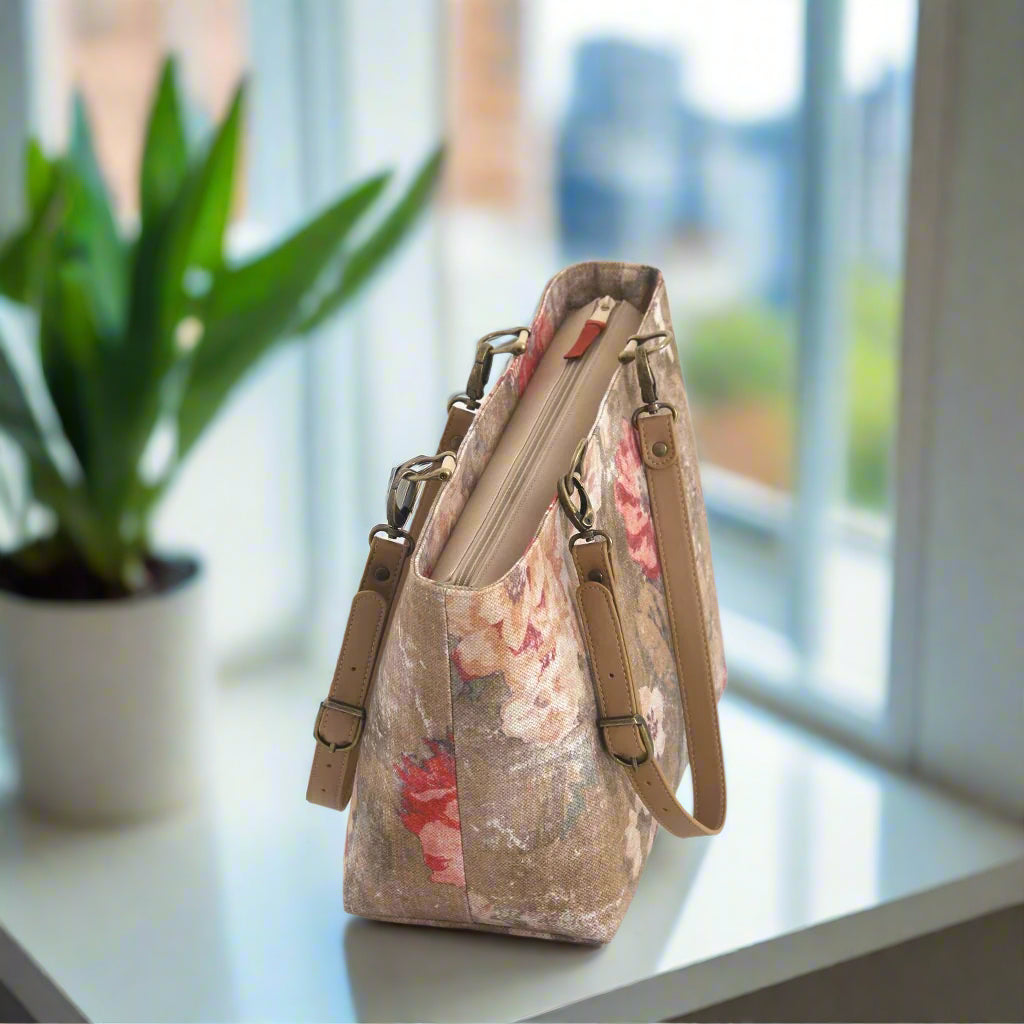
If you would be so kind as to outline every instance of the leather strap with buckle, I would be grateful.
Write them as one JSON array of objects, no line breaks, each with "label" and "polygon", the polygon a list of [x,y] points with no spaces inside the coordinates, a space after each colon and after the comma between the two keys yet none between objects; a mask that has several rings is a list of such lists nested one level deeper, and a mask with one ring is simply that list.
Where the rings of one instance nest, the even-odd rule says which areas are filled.
[{"label": "leather strap with buckle", "polygon": [[387,494],[387,522],[373,528],[370,535],[370,549],[359,587],[351,607],[338,660],[327,698],[321,704],[314,723],[315,748],[306,797],[309,802],[341,810],[349,803],[379,654],[395,603],[404,583],[409,557],[439,491],[454,469],[455,455],[473,420],[474,412],[460,406],[452,406],[436,456],[421,456],[402,464],[392,473]]},{"label": "leather strap with buckle", "polygon": [[[590,507],[582,483],[580,448],[559,492],[563,507],[580,532],[570,539],[570,549],[580,581],[576,595],[593,672],[599,716],[597,723],[607,752],[625,769],[637,794],[659,823],[677,836],[707,836],[719,832],[724,824],[726,808],[725,776],[705,614],[697,581],[697,557],[674,429],[675,409],[659,401],[644,342],[665,335],[651,335],[632,339],[645,404],[633,416],[644,466],[671,630],[676,673],[680,689],[694,798],[692,815],[682,806],[658,763],[648,724],[641,714],[615,592],[615,577],[608,538],[580,517],[580,511]],[[575,491],[579,505],[571,500]]]},{"label": "leather strap with buckle", "polygon": [[[361,738],[362,726],[365,721],[365,709],[328,698],[321,702],[319,711],[314,724],[313,734],[316,741],[326,747],[329,752],[333,753],[339,750],[346,750],[350,748]],[[328,710],[350,715],[357,719],[356,733],[352,740],[345,742],[336,742],[327,740],[321,732],[321,722],[324,715]]]}]

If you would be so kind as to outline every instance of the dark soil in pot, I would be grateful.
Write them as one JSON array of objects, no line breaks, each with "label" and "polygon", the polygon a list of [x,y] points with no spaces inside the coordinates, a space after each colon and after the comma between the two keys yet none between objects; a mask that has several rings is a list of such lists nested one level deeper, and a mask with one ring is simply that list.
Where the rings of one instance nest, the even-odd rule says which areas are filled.
[{"label": "dark soil in pot", "polygon": [[84,564],[77,560],[58,561],[42,570],[34,567],[30,570],[13,555],[0,556],[0,591],[5,591],[28,599],[73,602],[82,601],[125,600],[165,594],[190,581],[200,571],[197,559],[188,556],[162,557],[151,556],[144,561],[147,580],[141,587],[131,590],[115,586],[91,573]]}]

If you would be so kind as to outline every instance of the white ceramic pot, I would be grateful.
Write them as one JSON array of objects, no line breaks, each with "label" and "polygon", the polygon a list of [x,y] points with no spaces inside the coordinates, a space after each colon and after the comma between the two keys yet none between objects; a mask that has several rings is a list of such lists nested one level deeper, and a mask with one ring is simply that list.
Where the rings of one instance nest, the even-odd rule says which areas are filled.
[{"label": "white ceramic pot", "polygon": [[20,790],[25,803],[50,816],[83,823],[117,822],[151,816],[188,803],[201,790],[209,750],[210,712],[213,694],[212,664],[203,609],[205,584],[199,569],[184,582],[162,594],[110,601],[60,602],[23,598],[0,591],[0,671],[7,697],[8,724],[20,770]]}]

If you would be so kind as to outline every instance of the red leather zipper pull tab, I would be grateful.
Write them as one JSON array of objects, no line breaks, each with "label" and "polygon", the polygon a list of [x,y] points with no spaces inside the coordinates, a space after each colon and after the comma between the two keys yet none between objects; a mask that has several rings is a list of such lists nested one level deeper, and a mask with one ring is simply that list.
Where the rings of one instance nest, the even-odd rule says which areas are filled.
[{"label": "red leather zipper pull tab", "polygon": [[597,300],[593,311],[581,330],[575,342],[569,351],[565,353],[564,358],[570,360],[582,357],[591,345],[601,333],[606,325],[611,312],[615,304],[615,300],[608,295]]}]

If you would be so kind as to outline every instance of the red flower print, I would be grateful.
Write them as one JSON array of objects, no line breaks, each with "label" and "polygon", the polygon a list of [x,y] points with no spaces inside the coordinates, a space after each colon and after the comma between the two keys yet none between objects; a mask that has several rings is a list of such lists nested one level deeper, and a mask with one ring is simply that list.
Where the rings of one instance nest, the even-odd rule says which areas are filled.
[{"label": "red flower print", "polygon": [[431,871],[431,881],[465,888],[465,880],[455,772],[453,735],[449,734],[446,740],[424,740],[432,755],[422,760],[404,753],[401,764],[393,766],[401,784],[401,819],[404,826],[420,839],[425,864]]},{"label": "red flower print", "polygon": [[624,522],[630,556],[642,569],[649,580],[660,579],[661,571],[652,519],[646,492],[643,465],[636,437],[629,421],[622,419],[622,438],[617,448],[615,459],[617,475],[614,490],[616,506]]}]

